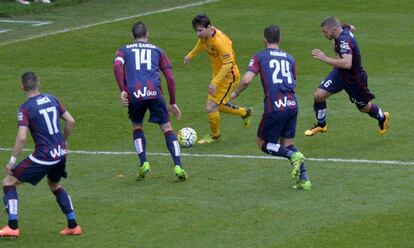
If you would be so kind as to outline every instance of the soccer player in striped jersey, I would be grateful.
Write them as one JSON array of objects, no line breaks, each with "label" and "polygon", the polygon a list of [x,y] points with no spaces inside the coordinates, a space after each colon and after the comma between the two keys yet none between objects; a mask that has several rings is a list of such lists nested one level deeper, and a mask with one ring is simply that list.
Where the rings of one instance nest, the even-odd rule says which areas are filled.
[{"label": "soccer player in striped jersey", "polygon": [[312,57],[334,67],[333,71],[320,83],[314,94],[314,109],[317,121],[317,124],[304,132],[305,136],[312,136],[320,132],[325,132],[329,129],[326,120],[326,114],[327,108],[326,101],[330,96],[339,92],[345,90],[349,96],[350,101],[356,105],[357,109],[361,112],[369,114],[370,117],[377,119],[379,126],[379,135],[385,135],[389,129],[389,120],[390,116],[388,112],[383,112],[379,106],[371,102],[375,97],[368,88],[368,79],[367,74],[362,65],[361,60],[361,56],[359,47],[353,33],[356,29],[351,25],[342,25],[336,17],[331,16],[324,19],[321,24],[322,32],[327,39],[334,41],[334,50],[337,56],[335,59],[327,56],[319,49],[312,50]]},{"label": "soccer player in striped jersey", "polygon": [[229,100],[230,93],[234,90],[239,83],[240,79],[240,74],[236,62],[235,53],[232,46],[232,42],[228,36],[221,31],[211,25],[210,20],[205,14],[199,14],[193,18],[192,23],[194,29],[199,39],[194,48],[184,57],[184,64],[188,64],[203,48],[208,54],[213,72],[213,77],[208,87],[208,98],[206,106],[210,127],[210,133],[198,140],[198,144],[206,144],[216,142],[219,138],[221,134],[220,129],[220,112],[240,116],[243,120],[243,124],[245,128],[249,127],[253,109],[251,108],[239,107],[230,103]]},{"label": "soccer player in striped jersey", "polygon": [[[113,66],[115,76],[120,92],[120,97],[124,106],[128,107],[129,118],[131,119],[133,132],[133,140],[140,162],[137,178],[144,178],[150,170],[150,165],[146,157],[146,139],[144,133],[143,120],[148,109],[150,113],[149,121],[158,124],[165,137],[166,144],[172,157],[174,164],[174,172],[178,179],[182,181],[186,179],[187,175],[182,166],[180,156],[180,147],[175,133],[172,128],[170,121],[169,112],[173,113],[177,119],[181,119],[181,113],[179,108],[176,103],[175,92],[175,82],[170,61],[162,49],[148,42],[148,32],[144,22],[137,22],[132,26],[133,43],[128,44],[117,50]],[[166,105],[161,87],[160,71],[162,71],[166,79],[169,96],[169,106]]]},{"label": "soccer player in striped jersey", "polygon": [[[55,196],[58,203],[63,213],[67,216],[68,226],[59,232],[62,235],[80,235],[82,232],[81,228],[76,221],[73,205],[70,197],[60,183],[61,178],[67,178],[66,168],[67,141],[72,131],[74,120],[72,116],[59,101],[56,97],[48,94],[40,94],[39,89],[40,82],[34,72],[27,72],[22,75],[22,87],[27,98],[26,102],[22,104],[17,114],[18,124],[18,128],[16,140],[12,155],[9,162],[6,166],[8,174],[3,181],[3,187],[4,195],[3,199],[8,216],[8,225],[4,227],[0,230],[0,236],[18,237],[20,233],[18,226],[18,195],[16,190],[16,186],[21,183],[27,182],[35,185],[41,181],[43,177],[47,175],[49,187]],[[16,164],[16,159],[22,151],[26,141],[29,129],[35,144],[35,149],[33,153],[20,162]],[[66,122],[62,132],[60,124],[60,118]]]},{"label": "soccer player in striped jersey", "polygon": [[254,55],[249,64],[248,70],[244,75],[240,84],[231,95],[230,99],[235,99],[241,92],[247,88],[257,74],[260,74],[262,84],[264,93],[264,112],[257,131],[257,146],[264,152],[271,155],[288,158],[291,162],[293,169],[291,175],[294,182],[293,188],[298,189],[311,190],[311,184],[303,161],[304,157],[293,144],[296,130],[296,126],[298,111],[298,102],[295,93],[296,67],[294,58],[289,54],[279,48],[280,38],[280,30],[276,25],[270,25],[264,31],[265,49],[260,51]]}]

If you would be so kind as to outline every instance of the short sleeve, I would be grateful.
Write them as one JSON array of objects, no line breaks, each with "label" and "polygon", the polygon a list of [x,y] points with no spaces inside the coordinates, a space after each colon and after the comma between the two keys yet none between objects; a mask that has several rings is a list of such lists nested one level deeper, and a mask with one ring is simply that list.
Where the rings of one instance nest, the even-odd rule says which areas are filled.
[{"label": "short sleeve", "polygon": [[247,70],[252,72],[256,74],[258,73],[260,69],[260,65],[258,57],[256,55],[252,57],[249,62],[248,68]]},{"label": "short sleeve", "polygon": [[339,53],[342,54],[352,54],[352,41],[350,39],[344,38],[339,40]]},{"label": "short sleeve", "polygon": [[17,118],[18,126],[29,126],[29,114],[28,110],[24,108],[20,108],[18,112],[17,113]]}]

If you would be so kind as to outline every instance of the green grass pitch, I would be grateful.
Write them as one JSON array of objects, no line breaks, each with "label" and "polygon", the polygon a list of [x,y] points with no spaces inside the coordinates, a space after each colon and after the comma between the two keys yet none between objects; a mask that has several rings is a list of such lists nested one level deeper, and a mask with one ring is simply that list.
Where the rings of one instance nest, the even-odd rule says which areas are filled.
[{"label": "green grass pitch", "polygon": [[[11,30],[0,34],[0,164],[5,167],[11,152],[3,149],[13,147],[16,129],[16,111],[25,98],[20,89],[20,75],[27,70],[34,70],[40,78],[42,91],[57,95],[77,120],[69,149],[76,151],[94,151],[133,152],[130,126],[126,111],[120,104],[117,86],[112,73],[112,59],[117,48],[131,41],[130,28],[135,21],[143,20],[149,28],[150,41],[163,48],[171,59],[177,83],[177,101],[183,113],[183,120],[171,119],[175,130],[189,125],[201,136],[208,132],[207,116],[204,112],[208,83],[211,75],[210,66],[204,53],[192,60],[189,66],[183,66],[183,58],[197,41],[190,21],[196,13],[205,12],[211,17],[213,24],[232,38],[239,66],[243,74],[251,55],[263,48],[262,33],[265,25],[279,24],[282,34],[281,48],[292,54],[297,62],[297,93],[300,109],[295,143],[309,159],[306,163],[313,185],[312,192],[291,190],[289,161],[285,160],[211,156],[216,154],[264,156],[255,146],[256,129],[262,113],[262,90],[258,77],[237,100],[237,104],[251,106],[255,109],[251,129],[243,129],[241,119],[222,114],[222,140],[217,144],[184,149],[183,163],[190,177],[188,181],[181,183],[175,180],[171,158],[162,154],[168,153],[163,136],[156,125],[145,123],[148,157],[153,170],[144,181],[134,181],[138,157],[133,154],[69,154],[68,162],[69,179],[62,182],[73,199],[78,219],[84,231],[81,237],[60,237],[58,231],[67,224],[44,180],[36,187],[24,184],[18,188],[20,237],[17,241],[0,240],[0,247],[303,247],[412,247],[414,243],[414,177],[413,86],[414,44],[412,40],[414,2],[406,0],[345,1],[243,1],[227,0],[152,14],[145,13],[201,2],[189,0],[117,1],[103,0],[75,1],[63,0],[59,5],[49,6],[34,4],[28,7],[9,1],[0,1],[0,16],[13,16],[0,19],[52,21],[50,25],[36,26],[0,22],[0,30]],[[331,43],[320,33],[319,22],[328,15],[336,15],[341,21],[355,25],[363,62],[369,76],[369,88],[378,97],[373,101],[391,114],[391,132],[385,137],[379,137],[376,121],[361,113],[350,103],[345,92],[328,99],[328,121],[331,129],[325,134],[310,138],[303,137],[303,131],[314,123],[312,100],[314,89],[332,68],[311,58],[311,50],[318,47],[333,57]],[[114,22],[103,22],[139,14],[144,15]],[[0,221],[5,224],[8,216],[2,211]],[[385,160],[402,162],[398,164],[386,164]],[[25,148],[32,149],[34,144],[30,140]],[[67,28],[73,31],[59,33]],[[343,159],[338,162],[327,159]]]}]

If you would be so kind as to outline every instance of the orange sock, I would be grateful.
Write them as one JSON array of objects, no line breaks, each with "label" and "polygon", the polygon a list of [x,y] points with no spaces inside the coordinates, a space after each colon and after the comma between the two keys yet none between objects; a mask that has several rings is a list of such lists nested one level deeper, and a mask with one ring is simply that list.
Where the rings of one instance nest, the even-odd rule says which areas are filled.
[{"label": "orange sock", "polygon": [[220,135],[220,118],[219,111],[214,111],[216,112],[208,113],[209,122],[212,136],[215,137],[221,136]]},{"label": "orange sock", "polygon": [[234,115],[238,115],[242,117],[246,116],[247,113],[246,108],[240,107],[237,106],[230,103],[225,103],[227,104],[221,104],[219,107],[219,111],[225,113]]}]

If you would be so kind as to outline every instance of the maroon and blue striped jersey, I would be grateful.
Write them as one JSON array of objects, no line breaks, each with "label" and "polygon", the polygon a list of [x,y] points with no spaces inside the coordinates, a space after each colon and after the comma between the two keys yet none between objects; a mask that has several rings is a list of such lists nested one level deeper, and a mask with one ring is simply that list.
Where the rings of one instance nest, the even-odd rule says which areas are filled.
[{"label": "maroon and blue striped jersey", "polygon": [[46,94],[40,94],[30,98],[24,103],[21,106],[17,114],[18,126],[28,126],[35,144],[35,150],[31,156],[31,159],[36,162],[42,164],[47,164],[47,161],[58,161],[67,154],[66,145],[61,128],[60,121],[61,117],[66,111],[65,107],[54,96]]},{"label": "maroon and blue striped jersey", "polygon": [[337,55],[342,58],[342,55],[347,54],[352,55],[352,65],[350,69],[335,68],[336,71],[340,73],[344,78],[350,81],[356,81],[361,75],[361,74],[365,73],[363,66],[362,66],[360,50],[357,42],[353,34],[349,25],[343,25],[343,31],[340,35],[335,41],[334,50]]},{"label": "maroon and blue striped jersey", "polygon": [[[117,79],[120,90],[124,90],[128,92],[130,101],[133,102],[150,99],[155,99],[163,97],[160,76],[160,70],[163,72],[167,80],[168,88],[170,95],[170,102],[171,104],[175,103],[175,84],[172,73],[170,61],[162,49],[152,44],[144,42],[137,42],[135,43],[129,44],[117,50],[116,55],[114,60],[114,64],[121,62],[123,70],[121,71],[115,70],[115,75]],[[123,75],[117,75],[121,73]]]},{"label": "maroon and blue striped jersey", "polygon": [[298,105],[294,90],[295,88],[296,71],[295,60],[291,55],[282,50],[271,48],[267,48],[257,53],[250,61],[248,68],[248,70],[256,74],[260,72],[260,75],[264,93],[264,112],[269,113],[275,111],[282,111],[288,109],[297,109]]}]

